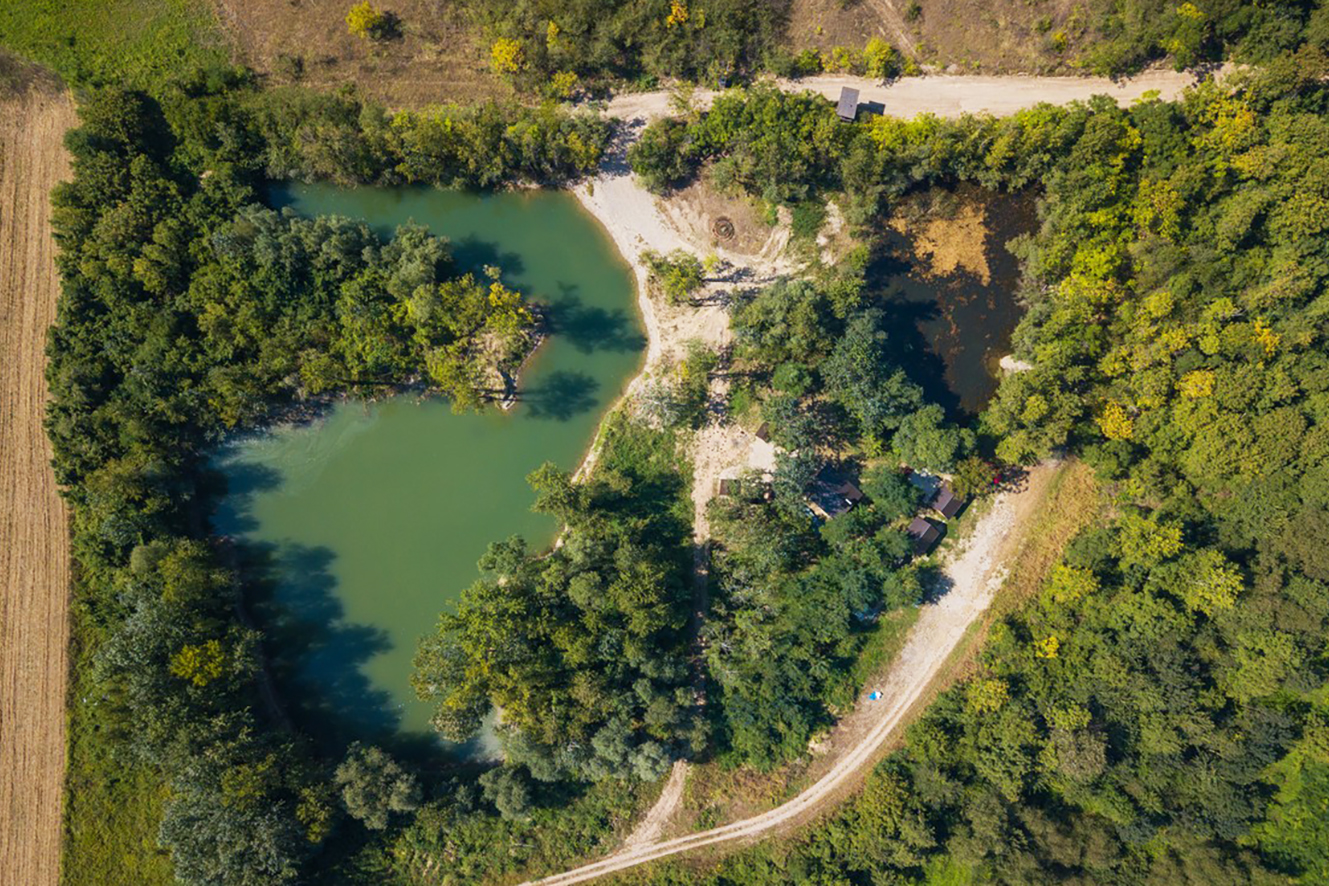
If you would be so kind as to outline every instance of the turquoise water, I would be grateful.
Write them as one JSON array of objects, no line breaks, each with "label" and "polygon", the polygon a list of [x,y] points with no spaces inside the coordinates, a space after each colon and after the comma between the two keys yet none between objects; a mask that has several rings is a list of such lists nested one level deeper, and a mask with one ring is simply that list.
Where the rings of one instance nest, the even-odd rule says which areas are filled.
[{"label": "turquoise water", "polygon": [[556,529],[552,519],[529,512],[534,496],[523,478],[547,459],[570,471],[579,463],[605,411],[639,367],[646,344],[637,313],[631,272],[599,226],[564,192],[535,192],[482,196],[420,189],[340,188],[317,185],[290,187],[273,200],[306,215],[338,214],[368,221],[385,234],[410,219],[452,239],[454,255],[464,269],[500,266],[504,283],[549,306],[551,334],[522,374],[519,403],[512,411],[457,416],[445,402],[402,396],[376,403],[342,402],[317,421],[232,441],[217,458],[229,488],[215,518],[215,529],[243,541],[242,549],[270,579],[251,595],[250,605],[267,633],[267,648],[283,701],[306,729],[333,744],[357,738],[431,741],[428,706],[416,701],[408,683],[416,641],[476,577],[476,562],[490,542],[520,533],[534,546],[549,544]]}]

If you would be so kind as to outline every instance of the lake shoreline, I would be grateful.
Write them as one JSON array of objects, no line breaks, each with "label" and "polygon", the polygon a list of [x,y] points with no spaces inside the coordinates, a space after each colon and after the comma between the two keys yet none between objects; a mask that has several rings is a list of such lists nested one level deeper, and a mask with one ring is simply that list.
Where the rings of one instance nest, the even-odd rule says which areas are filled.
[{"label": "lake shoreline", "polygon": [[507,386],[492,372],[482,378],[487,407],[457,415],[420,372],[393,385],[369,385],[352,392],[291,396],[263,413],[256,427],[220,435],[216,466],[228,487],[210,516],[213,531],[252,552],[256,593],[245,597],[267,636],[279,693],[297,722],[318,730],[330,748],[349,740],[388,742],[423,754],[430,712],[410,691],[411,663],[419,638],[477,578],[476,565],[492,542],[519,534],[541,549],[556,538],[556,520],[531,510],[534,494],[525,478],[548,460],[569,471],[585,459],[620,393],[640,371],[647,344],[645,325],[634,312],[633,275],[620,250],[571,195],[556,191],[474,195],[419,188],[396,189],[301,186],[285,195],[297,213],[361,218],[382,234],[413,221],[448,239],[459,271],[502,268],[504,286],[524,294],[539,322],[515,352],[488,350],[480,354],[490,366],[499,356],[517,394],[513,409],[495,409]]}]

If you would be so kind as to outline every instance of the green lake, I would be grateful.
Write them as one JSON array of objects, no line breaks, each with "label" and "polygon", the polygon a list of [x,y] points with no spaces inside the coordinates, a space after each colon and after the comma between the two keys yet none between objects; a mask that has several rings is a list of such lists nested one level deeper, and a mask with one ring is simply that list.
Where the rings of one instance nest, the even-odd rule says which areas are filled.
[{"label": "green lake", "polygon": [[632,272],[598,224],[565,192],[529,192],[482,196],[426,189],[340,188],[314,185],[284,188],[271,201],[309,216],[333,214],[365,220],[387,237],[403,222],[414,221],[451,240],[456,262],[467,271],[498,265],[505,283],[547,306],[551,334],[522,373],[520,402],[510,411],[455,416],[447,403],[405,395],[375,403],[343,402],[313,422],[232,440],[217,458],[229,486],[214,518],[214,529],[241,542],[242,553],[264,577],[247,603],[266,632],[266,648],[283,703],[303,727],[332,745],[354,739],[431,742],[428,706],[415,700],[408,682],[416,641],[477,577],[476,562],[491,541],[522,533],[534,547],[551,543],[555,521],[529,511],[534,496],[524,477],[546,460],[574,470],[591,441],[601,418],[640,364],[646,343],[636,308]]}]

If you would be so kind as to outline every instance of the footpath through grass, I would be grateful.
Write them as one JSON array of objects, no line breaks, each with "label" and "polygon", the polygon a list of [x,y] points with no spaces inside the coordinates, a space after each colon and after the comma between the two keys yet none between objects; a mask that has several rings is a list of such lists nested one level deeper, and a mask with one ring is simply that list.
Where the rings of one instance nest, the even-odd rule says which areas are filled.
[{"label": "footpath through grass", "polygon": [[119,83],[147,89],[164,80],[169,73],[227,63],[229,56],[213,11],[204,0],[6,0],[0,4],[0,44],[25,57],[52,68],[71,84],[91,86]]}]

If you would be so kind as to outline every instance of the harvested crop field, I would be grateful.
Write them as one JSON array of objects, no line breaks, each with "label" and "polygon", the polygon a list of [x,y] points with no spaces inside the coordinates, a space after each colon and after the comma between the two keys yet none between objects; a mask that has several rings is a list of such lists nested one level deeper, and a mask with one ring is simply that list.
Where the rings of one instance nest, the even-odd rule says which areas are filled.
[{"label": "harvested crop field", "polygon": [[59,879],[65,731],[69,564],[66,517],[50,466],[51,451],[42,424],[46,394],[44,376],[46,331],[54,317],[59,284],[50,229],[50,190],[70,169],[60,141],[75,117],[71,98],[54,84],[27,71],[18,71],[0,61],[0,268],[0,490],[0,882],[33,886],[53,886]]}]

